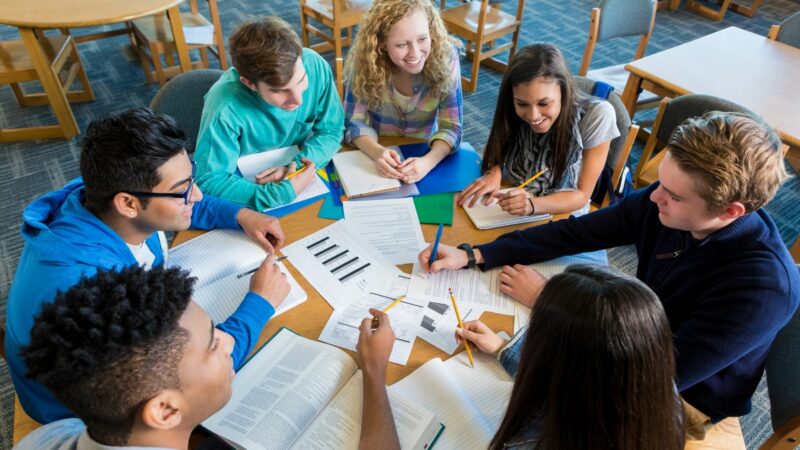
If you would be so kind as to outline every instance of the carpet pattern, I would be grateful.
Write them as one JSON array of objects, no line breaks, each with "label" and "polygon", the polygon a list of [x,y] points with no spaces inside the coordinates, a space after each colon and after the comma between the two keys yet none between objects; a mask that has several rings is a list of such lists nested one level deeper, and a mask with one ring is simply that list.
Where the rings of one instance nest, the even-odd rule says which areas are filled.
[{"label": "carpet pattern", "polygon": [[[21,212],[33,199],[64,184],[78,174],[79,146],[77,139],[69,141],[52,141],[0,144],[0,285],[0,320],[5,321],[5,304],[23,244],[19,232]],[[78,49],[96,95],[96,101],[71,105],[82,131],[92,119],[132,107],[148,105],[159,86],[145,84],[142,70],[125,36],[80,44]],[[589,0],[529,1],[526,5],[519,45],[537,42],[553,42],[562,49],[574,72],[579,67],[588,31],[590,10],[597,3]],[[772,0],[763,3],[754,18],[749,19],[729,11],[722,22],[714,22],[682,9],[674,12],[660,11],[657,15],[655,30],[648,48],[648,54],[667,49],[729,26],[736,26],[765,36],[771,24],[778,23],[800,9],[798,0]],[[465,140],[482,149],[488,135],[501,75],[483,67],[480,72],[478,92],[464,94]],[[218,0],[224,35],[228,38],[237,25],[250,18],[272,14],[282,17],[299,30],[299,6],[293,2],[241,0]],[[777,223],[784,241],[791,244],[800,232],[800,180],[794,177],[781,188],[776,198],[767,208]],[[0,88],[0,128],[55,123],[48,107],[19,108],[8,86]],[[771,432],[766,388],[763,381],[754,397],[753,413],[741,419],[748,448],[756,448]],[[11,448],[13,423],[13,388],[5,363],[0,363],[0,448]],[[636,40],[620,39],[598,45],[594,53],[592,68],[627,62],[634,53]],[[631,247],[624,247],[610,251],[611,264],[629,273],[635,271],[636,257]],[[0,40],[19,39],[16,28],[0,26]],[[501,7],[511,12],[516,8],[516,1],[504,0]],[[109,27],[72,30],[77,35]],[[635,164],[641,149],[640,145],[631,157],[631,165]],[[331,54],[324,54],[330,63]],[[218,63],[212,58],[212,68]]]}]

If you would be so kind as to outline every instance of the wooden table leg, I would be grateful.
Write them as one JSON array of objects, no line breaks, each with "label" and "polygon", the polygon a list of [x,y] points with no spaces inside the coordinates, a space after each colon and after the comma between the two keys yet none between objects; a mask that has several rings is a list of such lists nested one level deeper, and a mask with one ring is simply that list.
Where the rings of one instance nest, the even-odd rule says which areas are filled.
[{"label": "wooden table leg", "polygon": [[636,106],[642,81],[642,78],[633,73],[629,73],[629,77],[622,94],[621,99],[627,110],[632,120],[636,110]]},{"label": "wooden table leg", "polygon": [[57,73],[53,69],[33,29],[26,27],[19,27],[20,36],[29,54],[42,86],[49,100],[50,105],[62,131],[62,137],[69,139],[79,134],[78,126]]},{"label": "wooden table leg", "polygon": [[192,70],[191,61],[189,56],[189,52],[185,38],[182,25],[182,19],[180,13],[179,6],[175,6],[168,9],[167,13],[173,37],[175,42],[182,74]]}]

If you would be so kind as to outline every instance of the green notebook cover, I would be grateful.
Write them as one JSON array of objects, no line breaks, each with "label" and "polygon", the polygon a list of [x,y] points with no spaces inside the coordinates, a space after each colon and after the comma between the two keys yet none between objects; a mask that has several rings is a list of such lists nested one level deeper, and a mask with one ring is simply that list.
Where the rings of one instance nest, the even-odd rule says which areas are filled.
[{"label": "green notebook cover", "polygon": [[444,193],[440,194],[436,194],[412,197],[413,199],[420,223],[452,225],[454,212],[454,193]]}]

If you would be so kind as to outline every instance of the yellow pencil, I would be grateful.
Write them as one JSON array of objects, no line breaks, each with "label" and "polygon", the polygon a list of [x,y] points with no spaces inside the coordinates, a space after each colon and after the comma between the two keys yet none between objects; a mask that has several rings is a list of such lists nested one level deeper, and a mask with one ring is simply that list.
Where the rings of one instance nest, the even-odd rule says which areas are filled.
[{"label": "yellow pencil", "polygon": [[304,170],[309,166],[305,165],[303,167],[288,175],[285,179],[288,180],[300,173],[304,171]]},{"label": "yellow pencil", "polygon": [[385,307],[382,311],[385,313],[389,311],[389,309],[390,309],[400,302],[406,297],[403,295],[394,300],[394,301]]},{"label": "yellow pencil", "polygon": [[[455,312],[459,327],[463,329],[464,328],[454,295],[451,288],[449,288],[450,297],[453,305],[454,311]],[[468,358],[472,367],[474,367],[474,360],[470,348],[466,339],[464,339],[464,344]]]},{"label": "yellow pencil", "polygon": [[[384,308],[383,307],[382,312],[386,313],[387,312],[393,307],[400,302],[406,297],[404,295],[399,297],[392,302]],[[377,317],[373,317],[372,320],[372,329],[377,328],[378,324],[379,321],[378,321]]]},{"label": "yellow pencil", "polygon": [[545,173],[547,169],[543,169],[518,186],[517,189],[521,189],[528,185],[528,184],[532,182]]}]

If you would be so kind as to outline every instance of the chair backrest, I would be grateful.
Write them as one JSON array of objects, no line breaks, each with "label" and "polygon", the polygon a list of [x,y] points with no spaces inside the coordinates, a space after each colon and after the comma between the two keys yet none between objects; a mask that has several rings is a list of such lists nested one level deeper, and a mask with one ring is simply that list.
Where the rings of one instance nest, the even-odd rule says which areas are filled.
[{"label": "chair backrest", "polygon": [[656,7],[655,3],[651,0],[601,0],[599,6],[601,12],[597,42],[625,36],[649,35],[652,29],[652,20]]},{"label": "chair backrest", "polygon": [[657,8],[655,0],[601,0],[599,6],[592,9],[588,38],[578,75],[585,75],[589,69],[595,46],[599,42],[619,37],[636,36],[641,37],[633,59],[638,59],[644,56],[655,22],[655,16]]},{"label": "chair backrest", "polygon": [[151,102],[150,107],[157,112],[171,116],[177,120],[179,126],[187,133],[189,139],[187,146],[187,150],[190,155],[194,152],[204,103],[204,97],[212,85],[219,79],[223,72],[215,69],[202,69],[181,74],[172,79],[161,88]]},{"label": "chair backrest", "polygon": [[799,11],[785,20],[780,24],[780,28],[776,37],[776,41],[799,48],[800,48],[800,13]]},{"label": "chair backrest", "polygon": [[750,114],[756,116],[753,112],[748,109],[733,102],[713,96],[697,94],[690,94],[673,98],[667,105],[661,118],[660,124],[657,131],[656,138],[663,144],[667,144],[671,135],[675,128],[688,118],[700,116],[710,111],[737,112]]},{"label": "chair backrest", "polygon": [[800,416],[800,386],[797,382],[797,378],[800,373],[800,310],[798,310],[792,319],[778,334],[770,349],[766,363],[768,393],[771,405],[770,410],[773,429],[777,430],[788,421],[793,418]]},{"label": "chair backrest", "polygon": [[[632,122],[630,116],[617,92],[611,92],[607,100],[614,108],[616,115],[616,122],[620,135],[611,142],[607,159],[607,165],[611,165],[615,164],[624,145]],[[573,76],[575,87],[588,95],[592,95],[596,81],[586,77],[578,76]]]}]

